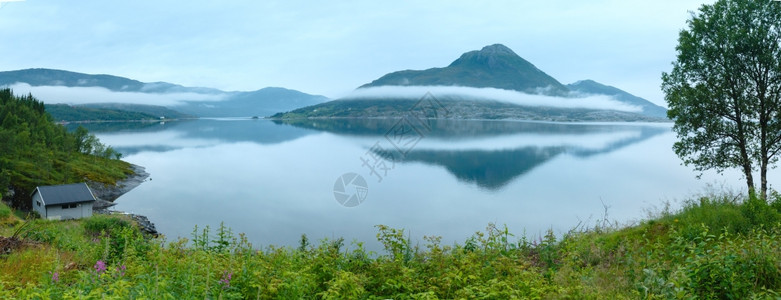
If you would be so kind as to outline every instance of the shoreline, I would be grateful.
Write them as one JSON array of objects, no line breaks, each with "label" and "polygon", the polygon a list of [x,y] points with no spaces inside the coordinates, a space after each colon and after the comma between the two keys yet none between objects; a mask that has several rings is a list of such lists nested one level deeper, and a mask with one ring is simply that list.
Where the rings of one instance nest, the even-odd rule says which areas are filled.
[{"label": "shoreline", "polygon": [[120,211],[113,210],[109,209],[118,203],[114,201],[128,192],[141,185],[151,175],[146,172],[144,167],[135,164],[131,164],[131,168],[133,173],[124,179],[119,181],[114,185],[110,185],[94,182],[87,183],[97,200],[93,205],[93,212],[99,214],[121,214],[129,216],[138,223],[142,232],[156,236],[159,234],[154,225],[146,216]]},{"label": "shoreline", "polygon": [[154,119],[118,120],[73,120],[69,121],[65,120],[55,121],[56,124],[64,125],[73,124],[85,124],[108,123],[118,123],[125,122],[146,123],[167,122],[171,121],[191,120],[195,120],[201,117],[194,117],[192,118],[188,118]]},{"label": "shoreline", "polygon": [[131,164],[131,168],[134,173],[124,179],[119,181],[114,185],[110,185],[94,182],[88,182],[88,184],[93,193],[98,199],[108,203],[112,203],[124,194],[137,187],[147,179],[150,174],[146,172],[144,167],[135,164]]}]

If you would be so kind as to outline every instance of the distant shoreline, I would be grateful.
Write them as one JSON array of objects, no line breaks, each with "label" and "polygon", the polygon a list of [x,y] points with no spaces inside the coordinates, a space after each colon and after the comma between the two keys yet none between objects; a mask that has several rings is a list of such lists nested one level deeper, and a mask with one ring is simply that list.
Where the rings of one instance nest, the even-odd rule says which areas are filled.
[{"label": "distant shoreline", "polygon": [[60,125],[77,124],[84,124],[105,123],[109,123],[132,122],[147,123],[164,122],[186,120],[194,120],[200,118],[177,118],[175,119],[158,119],[160,120],[153,119],[131,120],[90,120],[68,121],[55,121],[55,123]]},{"label": "distant shoreline", "polygon": [[[674,123],[671,119],[653,118],[633,120],[606,120],[602,121],[594,120],[558,120],[536,119],[512,118],[500,118],[496,119],[488,118],[451,118],[425,118],[428,120],[453,121],[497,121],[520,122],[549,123],[572,123],[595,124],[633,123],[642,123],[657,124]],[[300,117],[279,117],[270,116],[262,119],[282,122],[289,121],[314,120],[399,120],[404,118],[404,116],[322,116]]]}]

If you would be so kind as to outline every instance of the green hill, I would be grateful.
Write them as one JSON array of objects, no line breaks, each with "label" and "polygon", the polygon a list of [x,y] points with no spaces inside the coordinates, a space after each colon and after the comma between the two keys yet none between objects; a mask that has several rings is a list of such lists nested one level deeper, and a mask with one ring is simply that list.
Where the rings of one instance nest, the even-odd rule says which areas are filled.
[{"label": "green hill", "polygon": [[60,70],[35,68],[37,69],[27,69],[21,70],[0,72],[0,85],[9,85],[15,83],[26,83],[32,86],[66,86],[75,87],[79,86],[86,87],[103,87],[113,91],[138,91],[142,89],[144,85],[142,82],[121,77],[101,74],[99,75],[92,75]]},{"label": "green hill", "polygon": [[74,122],[83,121],[126,121],[149,120],[158,120],[162,116],[170,119],[191,117],[191,116],[173,111],[164,107],[154,106],[144,106],[123,104],[85,105],[72,106],[65,104],[52,104],[46,106],[46,110],[52,117],[56,121]]},{"label": "green hill", "polygon": [[30,208],[30,194],[36,186],[72,183],[87,180],[113,185],[117,181],[132,173],[129,163],[118,160],[121,155],[112,148],[101,143],[83,127],[69,133],[63,126],[54,124],[51,115],[44,111],[44,104],[31,96],[14,96],[10,89],[1,89],[0,94],[0,146],[0,192],[4,200],[11,201],[15,207]]},{"label": "green hill", "polygon": [[505,46],[500,44],[494,44],[483,48],[478,51],[471,51],[464,54],[445,68],[435,68],[424,70],[409,70],[393,72],[359,88],[382,86],[445,86],[490,87],[532,93],[538,93],[543,90],[550,95],[567,95],[568,89],[558,81],[537,68]]},{"label": "green hill", "polygon": [[212,93],[221,93],[222,91],[215,89],[196,87],[187,87],[165,82],[157,82],[147,83],[123,77],[103,74],[87,74],[62,70],[39,68],[28,69],[0,72],[0,85],[10,85],[16,83],[26,83],[32,86],[54,86],[77,87],[99,87],[118,92],[170,93],[175,92]]}]

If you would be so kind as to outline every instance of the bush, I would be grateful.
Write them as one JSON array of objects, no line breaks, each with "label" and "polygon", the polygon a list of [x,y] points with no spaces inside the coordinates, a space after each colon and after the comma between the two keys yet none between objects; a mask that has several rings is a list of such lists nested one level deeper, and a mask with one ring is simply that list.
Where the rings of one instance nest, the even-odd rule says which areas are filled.
[{"label": "bush", "polygon": [[102,233],[107,234],[117,233],[124,228],[128,228],[132,225],[128,221],[115,217],[104,215],[94,215],[83,222],[83,226],[86,231],[90,234],[97,235]]},{"label": "bush", "polygon": [[11,216],[12,212],[10,208],[5,204],[0,202],[0,220],[6,219],[7,218]]},{"label": "bush", "polygon": [[766,201],[753,197],[745,199],[735,196],[727,195],[704,197],[684,202],[681,209],[678,213],[667,215],[664,219],[669,223],[679,224],[681,233],[689,239],[695,238],[701,229],[701,225],[716,231],[725,231],[731,234],[749,234],[753,229],[761,227],[772,227],[781,221],[781,198],[774,192],[774,196]]},{"label": "bush", "polygon": [[741,211],[751,227],[765,227],[772,226],[781,221],[781,214],[776,207],[779,205],[771,205],[766,201],[755,197],[751,197],[746,202],[741,205]]}]

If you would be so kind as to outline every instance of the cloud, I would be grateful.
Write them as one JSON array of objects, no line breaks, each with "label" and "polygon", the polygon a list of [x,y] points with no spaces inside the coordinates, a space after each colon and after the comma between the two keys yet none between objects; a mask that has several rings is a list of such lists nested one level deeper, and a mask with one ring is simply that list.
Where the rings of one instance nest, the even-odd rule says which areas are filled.
[{"label": "cloud", "polygon": [[16,83],[9,86],[16,94],[31,94],[38,99],[49,104],[59,103],[74,104],[105,103],[124,103],[169,106],[181,105],[185,101],[219,101],[224,99],[225,95],[213,95],[194,93],[151,93],[129,92],[116,92],[100,87],[76,87],[54,86],[32,86],[26,83]]},{"label": "cloud", "polygon": [[152,147],[159,146],[175,148],[191,148],[215,146],[225,142],[217,139],[193,138],[188,137],[186,132],[171,130],[164,131],[151,133],[147,132],[141,133],[111,133],[97,134],[97,137],[104,143],[113,147]]},{"label": "cloud", "polygon": [[381,87],[360,88],[348,95],[343,99],[371,99],[390,98],[417,99],[430,92],[434,97],[457,97],[480,100],[490,100],[504,102],[524,106],[538,106],[560,108],[577,108],[624,111],[629,112],[641,112],[643,108],[627,104],[616,100],[612,97],[603,95],[594,95],[571,97],[560,97],[521,93],[523,92],[492,88],[482,88],[451,86],[379,86]]}]

